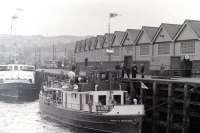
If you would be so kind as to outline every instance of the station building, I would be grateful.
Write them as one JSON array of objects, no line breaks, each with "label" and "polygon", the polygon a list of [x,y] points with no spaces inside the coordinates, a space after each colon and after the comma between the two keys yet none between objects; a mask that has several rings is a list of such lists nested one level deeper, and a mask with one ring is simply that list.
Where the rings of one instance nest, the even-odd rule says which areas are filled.
[{"label": "station building", "polygon": [[[124,63],[129,68],[132,64],[136,64],[139,68],[141,64],[144,64],[146,73],[149,73],[150,71],[159,70],[161,65],[164,65],[166,70],[179,70],[183,69],[183,64],[182,62],[186,56],[190,60],[193,73],[200,73],[199,69],[200,65],[200,21],[194,20],[186,20],[181,24],[173,24],[163,23],[158,27],[143,26],[141,29],[128,29],[125,31],[116,31],[113,33],[101,35],[97,35],[96,37],[92,37],[82,40],[76,42],[75,52],[75,56],[76,62],[80,69],[83,70],[87,67],[92,66],[97,68],[106,69],[108,68],[115,69],[115,66]],[[115,54],[111,55],[111,59],[110,63],[106,50],[112,48]]]}]

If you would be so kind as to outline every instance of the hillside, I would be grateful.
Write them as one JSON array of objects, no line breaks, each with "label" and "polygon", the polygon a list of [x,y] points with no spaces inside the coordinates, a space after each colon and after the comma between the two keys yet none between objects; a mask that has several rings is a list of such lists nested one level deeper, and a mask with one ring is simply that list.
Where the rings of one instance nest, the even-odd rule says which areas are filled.
[{"label": "hillside", "polygon": [[8,62],[14,58],[14,56],[19,56],[19,60],[23,60],[27,63],[29,63],[33,64],[35,61],[35,49],[36,51],[36,58],[38,58],[39,54],[39,48],[40,50],[40,59],[41,61],[49,59],[52,57],[53,46],[53,44],[56,50],[56,58],[63,58],[61,57],[65,55],[65,47],[68,53],[66,55],[69,55],[69,51],[74,51],[75,41],[83,39],[84,37],[66,35],[58,36],[39,36],[41,35],[33,36],[21,36],[3,35],[1,33],[0,38],[0,58],[1,64],[7,63]]}]

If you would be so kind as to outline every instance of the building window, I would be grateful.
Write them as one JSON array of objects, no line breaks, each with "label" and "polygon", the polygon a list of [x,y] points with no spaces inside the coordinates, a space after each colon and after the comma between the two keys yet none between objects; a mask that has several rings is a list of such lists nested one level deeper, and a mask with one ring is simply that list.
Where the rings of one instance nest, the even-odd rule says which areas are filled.
[{"label": "building window", "polygon": [[191,54],[195,53],[195,41],[188,41],[184,42],[181,42],[181,47],[180,48],[181,54]]},{"label": "building window", "polygon": [[158,55],[163,55],[171,53],[170,52],[170,44],[166,43],[162,44],[158,44]]},{"label": "building window", "polygon": [[119,56],[120,52],[120,48],[118,47],[116,48],[114,48],[114,54],[115,56]]},{"label": "building window", "polygon": [[141,45],[140,48],[140,55],[149,55],[149,45]]}]

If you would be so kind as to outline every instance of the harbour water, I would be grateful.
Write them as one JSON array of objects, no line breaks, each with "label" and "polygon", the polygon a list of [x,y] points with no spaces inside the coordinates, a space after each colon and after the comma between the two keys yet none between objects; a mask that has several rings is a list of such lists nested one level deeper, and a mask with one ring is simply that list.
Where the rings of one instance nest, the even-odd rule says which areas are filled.
[{"label": "harbour water", "polygon": [[73,129],[60,124],[52,120],[50,120],[42,116],[41,115],[39,112],[39,108],[38,101],[21,103],[8,103],[0,101],[0,133],[78,133],[82,132],[81,133],[84,131],[78,131],[78,129]]}]

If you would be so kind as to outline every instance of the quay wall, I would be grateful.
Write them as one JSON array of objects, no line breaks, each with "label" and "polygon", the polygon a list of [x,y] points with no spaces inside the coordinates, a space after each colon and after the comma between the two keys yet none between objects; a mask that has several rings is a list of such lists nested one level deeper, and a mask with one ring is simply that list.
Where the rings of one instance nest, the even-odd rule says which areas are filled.
[{"label": "quay wall", "polygon": [[[133,79],[129,80],[125,79],[122,82],[128,86],[127,90],[131,93],[131,98],[138,98],[138,102],[143,102],[145,106],[146,115],[143,122],[143,133],[198,133],[200,129],[200,112],[200,80],[196,80],[180,79],[176,80],[164,79]],[[138,82],[142,81],[149,89],[144,89],[138,86]]]}]

